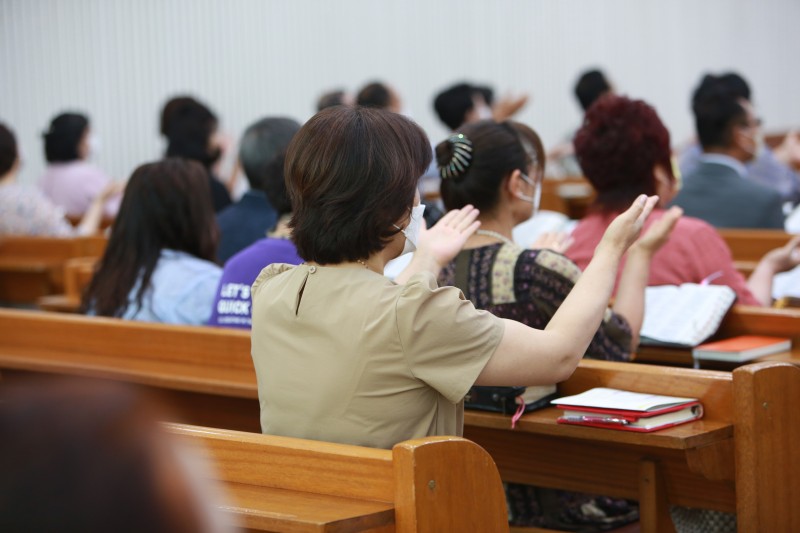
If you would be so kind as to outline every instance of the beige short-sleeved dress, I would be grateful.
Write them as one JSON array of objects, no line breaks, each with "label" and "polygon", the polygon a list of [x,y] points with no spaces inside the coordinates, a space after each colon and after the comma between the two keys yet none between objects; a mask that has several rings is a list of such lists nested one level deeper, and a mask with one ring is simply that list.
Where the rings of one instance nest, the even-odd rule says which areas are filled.
[{"label": "beige short-sleeved dress", "polygon": [[503,335],[503,321],[486,311],[477,310],[455,287],[437,288],[433,274],[416,274],[403,286],[366,269],[275,264],[264,269],[252,286],[252,354],[257,376],[263,433],[386,448],[407,439],[436,435],[461,435],[463,430],[463,398],[493,354]]}]

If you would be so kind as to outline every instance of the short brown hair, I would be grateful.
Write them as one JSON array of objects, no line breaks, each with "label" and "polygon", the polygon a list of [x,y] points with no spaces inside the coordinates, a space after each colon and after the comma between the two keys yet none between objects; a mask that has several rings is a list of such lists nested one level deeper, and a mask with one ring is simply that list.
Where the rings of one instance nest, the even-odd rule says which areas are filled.
[{"label": "short brown hair", "polygon": [[431,147],[425,133],[412,121],[398,114],[375,108],[337,106],[322,110],[301,128],[288,147],[285,170],[286,185],[293,205],[293,214],[290,225],[293,231],[292,238],[301,257],[322,264],[332,264],[363,259],[383,249],[398,231],[393,224],[409,213],[419,178],[429,165],[432,155]]}]

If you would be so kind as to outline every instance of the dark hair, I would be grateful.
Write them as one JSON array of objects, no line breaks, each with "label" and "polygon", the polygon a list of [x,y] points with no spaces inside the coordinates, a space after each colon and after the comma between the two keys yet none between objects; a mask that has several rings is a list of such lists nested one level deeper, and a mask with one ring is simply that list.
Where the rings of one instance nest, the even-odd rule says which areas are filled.
[{"label": "dark hair", "polygon": [[210,141],[218,126],[218,120],[216,116],[208,107],[193,99],[188,99],[177,106],[169,113],[166,126],[166,134],[168,141],[166,157],[181,157],[199,162],[208,169],[220,158],[221,154],[220,150],[210,148]]},{"label": "dark hair", "polygon": [[[239,158],[245,174],[252,189],[263,189],[266,181],[269,177],[268,172],[275,172],[271,164],[275,158],[284,154],[287,147],[292,138],[300,128],[300,124],[291,118],[265,118],[249,126],[245,132],[240,143]],[[281,181],[283,175],[282,170],[280,175]]]},{"label": "dark hair", "polygon": [[317,104],[317,111],[330,107],[338,105],[345,105],[345,100],[346,94],[344,90],[333,90],[335,91],[328,92],[324,94],[318,99]]},{"label": "dark hair", "polygon": [[464,123],[466,115],[474,106],[473,95],[477,92],[483,94],[481,90],[467,83],[459,83],[448,88],[438,94],[434,100],[434,109],[441,121],[452,130],[459,128]]},{"label": "dark hair", "polygon": [[669,133],[652,106],[641,100],[632,100],[626,97],[608,94],[598,99],[587,111],[582,126],[576,134],[574,140],[576,154],[582,170],[597,192],[596,208],[605,211],[617,211],[625,208],[640,194],[654,195],[656,191],[656,182],[653,170],[658,164],[673,180]]},{"label": "dark hair", "polygon": [[[441,194],[446,210],[461,208],[470,203],[483,212],[490,212],[497,204],[502,183],[515,169],[527,174],[529,168],[534,162],[531,156],[535,157],[536,172],[542,173],[544,169],[544,151],[541,140],[534,130],[523,124],[511,121],[500,123],[492,121],[482,121],[465,125],[456,133],[462,133],[472,144],[472,158],[466,171],[455,177],[443,179],[441,185]],[[441,167],[448,165],[453,157],[454,144],[446,140],[436,146],[437,165]],[[527,153],[532,148],[533,154]],[[531,145],[527,150],[525,144]]]},{"label": "dark hair", "polygon": [[89,126],[88,118],[84,115],[75,113],[64,113],[55,117],[51,122],[48,130],[43,135],[46,160],[51,163],[73,161],[79,159],[78,147]]},{"label": "dark hair", "polygon": [[[0,503],[0,531],[41,531],[190,532],[204,529],[199,502],[193,500],[188,478],[181,479],[183,494],[175,494],[173,473],[164,471],[177,454],[156,421],[160,411],[130,387],[110,382],[69,378],[39,378],[4,386],[0,403]],[[169,478],[169,486],[165,486],[165,478]]]},{"label": "dark hair", "polygon": [[375,107],[386,109],[391,105],[392,94],[388,86],[379,82],[373,82],[368,84],[359,91],[356,97],[356,105]]},{"label": "dark hair", "polygon": [[699,141],[703,148],[720,147],[727,147],[732,143],[733,125],[746,123],[747,113],[739,100],[749,100],[750,94],[749,86],[742,77],[734,73],[728,73],[720,76],[710,75],[705,75],[694,92],[692,98],[692,108],[695,118],[695,125]]},{"label": "dark hair", "polygon": [[709,90],[713,91],[718,90],[719,87],[723,87],[738,97],[750,101],[751,99],[751,90],[746,80],[740,74],[733,72],[730,72],[719,75],[705,74],[700,83],[693,93],[692,104],[693,109],[698,99],[702,99],[703,95]]},{"label": "dark hair", "polygon": [[182,251],[199,258],[211,261],[215,259],[218,233],[209,191],[208,177],[204,168],[196,162],[173,158],[143,165],[135,170],[129,180],[104,254],[84,297],[83,308],[101,316],[122,317],[129,306],[129,294],[139,281],[139,288],[134,297],[135,304],[140,309],[162,250],[167,249]]},{"label": "dark hair", "polygon": [[594,69],[584,72],[579,78],[574,89],[575,94],[583,110],[587,111],[596,100],[611,89],[611,85],[600,70]]},{"label": "dark hair", "polygon": [[175,96],[167,101],[162,109],[159,124],[159,131],[163,136],[167,136],[171,125],[173,116],[176,112],[179,109],[185,105],[194,105],[199,103],[192,96]]},{"label": "dark hair", "polygon": [[18,158],[18,151],[16,139],[12,131],[5,126],[4,124],[0,123],[0,177],[5,176],[13,167]]},{"label": "dark hair", "polygon": [[384,248],[398,231],[393,225],[410,213],[418,181],[431,161],[431,148],[426,135],[418,125],[401,115],[380,109],[364,107],[337,106],[323,110],[313,117],[300,129],[288,148],[285,167],[286,185],[294,208],[290,225],[299,255],[307,260],[328,264],[365,259]]}]

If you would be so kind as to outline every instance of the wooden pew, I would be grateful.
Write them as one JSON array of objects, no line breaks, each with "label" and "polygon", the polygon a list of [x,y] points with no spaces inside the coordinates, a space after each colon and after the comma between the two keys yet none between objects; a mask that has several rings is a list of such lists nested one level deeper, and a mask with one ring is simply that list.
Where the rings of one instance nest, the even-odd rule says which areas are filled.
[{"label": "wooden pew", "polygon": [[[740,335],[760,335],[790,338],[793,346],[791,351],[764,357],[759,361],[776,361],[785,362],[800,366],[800,309],[781,309],[734,305],[724,318],[717,333],[708,341],[719,340]],[[640,346],[635,361],[654,364],[665,364],[675,366],[693,366],[693,360],[690,348],[669,348],[650,346]],[[734,366],[724,363],[717,365],[710,362],[703,362],[707,365],[730,370]]]},{"label": "wooden pew", "polygon": [[[638,499],[641,503],[642,531],[669,531],[667,504],[686,505],[739,513],[740,523],[790,523],[800,527],[800,507],[790,503],[800,492],[800,473],[796,459],[784,460],[799,438],[800,412],[794,405],[800,396],[800,368],[780,362],[745,366],[732,373],[584,360],[571,378],[558,386],[560,395],[568,395],[601,385],[637,391],[700,397],[707,411],[703,420],[649,434],[642,434],[556,424],[557,409],[551,408],[524,415],[513,431],[508,416],[470,411],[465,414],[465,436],[489,450],[505,480]],[[0,370],[7,381],[27,372],[81,375],[134,382],[154,391],[177,410],[177,421],[258,432],[258,406],[255,376],[249,354],[249,335],[245,332],[207,328],[189,328],[0,309]]]},{"label": "wooden pew", "polygon": [[545,179],[542,183],[542,194],[540,204],[540,209],[554,211],[562,213],[575,220],[583,218],[595,197],[595,193],[590,183],[583,176],[558,180],[554,179]]},{"label": "wooden pew", "polygon": [[80,257],[68,259],[63,265],[63,277],[64,293],[42,296],[36,300],[37,307],[46,311],[52,311],[74,313],[79,311],[84,290],[89,285],[97,267],[99,257]]},{"label": "wooden pew", "polygon": [[321,532],[330,531],[415,532],[508,531],[505,499],[499,474],[490,456],[475,443],[456,437],[433,437],[402,442],[387,450],[168,423],[167,430],[185,443],[198,445],[209,454],[213,464],[207,471],[224,484],[230,503],[223,508],[241,526],[253,531]]},{"label": "wooden pew", "polygon": [[0,238],[0,301],[18,304],[32,304],[41,296],[64,292],[64,279],[63,274],[64,264],[69,258],[84,257],[99,257],[105,249],[106,238],[102,236],[63,238],[8,236]]},{"label": "wooden pew", "polygon": [[718,229],[719,232],[731,250],[736,268],[746,276],[752,273],[760,259],[771,250],[783,246],[791,239],[792,235],[780,230],[746,229]]}]

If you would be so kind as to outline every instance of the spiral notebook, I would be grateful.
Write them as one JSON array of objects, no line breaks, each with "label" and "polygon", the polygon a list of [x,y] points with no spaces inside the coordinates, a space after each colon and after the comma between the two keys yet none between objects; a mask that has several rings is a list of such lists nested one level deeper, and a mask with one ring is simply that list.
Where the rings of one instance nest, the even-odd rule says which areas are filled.
[{"label": "spiral notebook", "polygon": [[716,332],[723,318],[736,299],[736,294],[731,288],[723,285],[704,285],[687,283],[679,286],[671,285],[647,287],[645,293],[645,314],[640,336],[642,345],[662,345],[682,347],[694,347],[706,340]]}]

